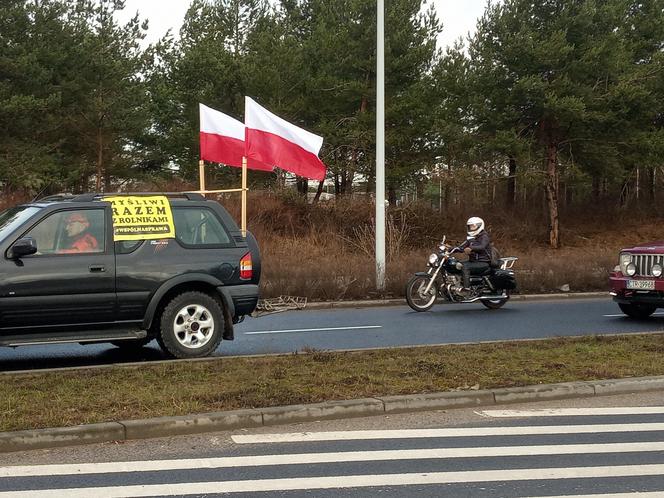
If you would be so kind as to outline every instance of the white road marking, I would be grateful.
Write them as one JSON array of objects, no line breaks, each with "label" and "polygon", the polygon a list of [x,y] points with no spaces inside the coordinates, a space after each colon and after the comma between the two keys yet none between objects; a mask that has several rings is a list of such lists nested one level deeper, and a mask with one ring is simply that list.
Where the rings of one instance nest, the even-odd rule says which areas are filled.
[{"label": "white road marking", "polygon": [[[597,494],[575,495],[566,495],[550,496],[546,496],[546,498],[661,498],[664,496],[664,492],[660,491],[654,491],[652,492],[631,492],[619,493]],[[543,498],[540,496],[538,497],[527,497],[530,498]]]},{"label": "white road marking", "polygon": [[[604,314],[603,317],[626,317],[628,316],[623,313],[619,313],[621,314]],[[664,315],[664,312],[656,312],[651,315],[652,316],[660,316]]]},{"label": "white road marking", "polygon": [[485,410],[477,412],[480,415],[495,418],[524,417],[545,417],[568,416],[592,416],[615,415],[636,415],[659,414],[664,414],[664,406],[641,406],[639,407],[611,407],[589,408],[571,408],[549,409],[519,410]]},{"label": "white road marking", "polygon": [[368,325],[366,326],[358,326],[336,327],[315,328],[301,329],[295,329],[275,330],[263,331],[245,332],[244,335],[251,335],[274,334],[283,333],[306,332],[331,331],[348,330],[371,329],[383,328],[379,325]]},{"label": "white road marking", "polygon": [[338,476],[207,482],[98,487],[0,492],[0,497],[24,498],[60,498],[64,496],[71,498],[113,498],[234,493],[269,492],[295,490],[355,488],[362,487],[424,485],[462,483],[489,482],[592,478],[659,476],[664,475],[664,464],[645,465],[604,466],[594,467],[508,469],[475,471],[444,472]]},{"label": "white road marking", "polygon": [[388,450],[266,455],[196,459],[161,460],[75,464],[53,464],[45,465],[0,467],[0,478],[122,473],[201,469],[208,469],[326,463],[438,459],[550,455],[622,453],[627,452],[664,452],[664,442],[638,442],[636,443],[616,443],[483,447],[418,449],[412,450]]},{"label": "white road marking", "polygon": [[233,435],[232,440],[238,444],[277,443],[317,441],[360,440],[462,437],[524,435],[561,434],[603,433],[634,432],[664,431],[664,423],[636,423],[628,424],[563,425],[500,427],[423,429],[397,430],[342,431],[326,432],[282,433],[250,435]]}]

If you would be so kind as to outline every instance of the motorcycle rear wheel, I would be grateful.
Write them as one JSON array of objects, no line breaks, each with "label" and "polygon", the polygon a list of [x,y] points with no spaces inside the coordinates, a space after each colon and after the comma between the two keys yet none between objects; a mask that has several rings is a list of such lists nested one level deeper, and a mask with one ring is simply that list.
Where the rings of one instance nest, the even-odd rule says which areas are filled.
[{"label": "motorcycle rear wheel", "polygon": [[494,310],[501,308],[508,300],[510,298],[504,298],[506,299],[486,300],[482,300],[481,302],[485,307],[489,309]]},{"label": "motorcycle rear wheel", "polygon": [[429,283],[430,279],[424,276],[414,276],[409,281],[406,287],[406,299],[410,307],[417,312],[421,312],[428,311],[435,303],[438,293],[438,289],[436,283],[432,283],[428,293],[424,295],[424,291]]}]

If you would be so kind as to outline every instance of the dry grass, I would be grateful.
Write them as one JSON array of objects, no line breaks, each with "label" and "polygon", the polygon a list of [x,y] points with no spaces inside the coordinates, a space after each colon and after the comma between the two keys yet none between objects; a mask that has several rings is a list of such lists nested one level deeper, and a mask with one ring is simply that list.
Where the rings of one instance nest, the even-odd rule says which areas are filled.
[{"label": "dry grass", "polygon": [[[572,291],[606,290],[608,273],[616,264],[619,250],[623,247],[661,238],[659,218],[646,212],[608,210],[603,206],[567,213],[562,220],[563,249],[552,251],[546,246],[547,226],[540,212],[516,213],[484,208],[472,213],[461,208],[441,213],[424,206],[415,204],[387,210],[387,287],[384,297],[400,297],[412,272],[424,270],[427,257],[444,233],[453,241],[464,240],[464,220],[471,214],[479,214],[487,220],[489,229],[502,254],[520,257],[516,269],[521,293],[557,292],[564,284]],[[312,300],[362,299],[376,297],[374,249],[375,245],[374,206],[366,201],[342,201],[328,204],[310,205],[288,193],[256,192],[249,194],[248,227],[257,237],[261,247],[263,262],[262,295],[267,298],[282,295],[305,296]],[[228,194],[219,199],[237,221],[240,217],[240,205],[237,194]],[[135,187],[139,190],[186,190],[194,187],[178,183]],[[28,197],[20,193],[3,196],[0,205],[12,205]]]},{"label": "dry grass", "polygon": [[[373,205],[348,202],[331,205],[309,206],[298,201],[268,195],[253,197],[249,212],[249,228],[256,234],[262,249],[263,263],[263,296],[270,297],[285,294],[304,296],[314,300],[359,299],[376,297],[374,252]],[[557,293],[562,286],[568,285],[571,291],[600,291],[608,289],[608,273],[616,265],[620,248],[660,238],[657,220],[631,221],[629,231],[621,229],[616,217],[608,216],[602,223],[592,219],[585,225],[582,218],[575,217],[567,223],[563,220],[565,248],[553,251],[546,246],[546,226],[533,220],[498,213],[485,217],[492,222],[489,228],[502,254],[520,257],[516,268],[521,293]],[[466,214],[448,215],[441,217],[439,213],[418,206],[389,210],[387,226],[387,280],[386,297],[400,297],[412,272],[425,270],[427,257],[445,233],[453,242],[464,239],[463,227]],[[230,199],[222,202],[234,212],[238,208]]]},{"label": "dry grass", "polygon": [[272,357],[228,358],[192,363],[175,363],[106,369],[5,376],[0,386],[0,431],[17,430],[185,414],[379,396],[461,390],[477,385],[480,389],[664,374],[664,365],[661,360],[664,349],[664,334],[613,337],[562,338],[539,341],[427,347],[358,352],[313,352]]}]

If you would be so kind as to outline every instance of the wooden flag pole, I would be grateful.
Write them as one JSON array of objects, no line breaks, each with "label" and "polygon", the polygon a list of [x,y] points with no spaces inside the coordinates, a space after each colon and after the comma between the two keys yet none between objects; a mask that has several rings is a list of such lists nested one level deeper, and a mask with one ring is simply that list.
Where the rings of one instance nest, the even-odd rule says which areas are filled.
[{"label": "wooden flag pole", "polygon": [[199,188],[200,192],[204,197],[205,195],[205,168],[204,161],[200,159],[199,164]]},{"label": "wooden flag pole", "polygon": [[205,176],[205,165],[203,160],[199,160],[199,193],[204,196],[208,193],[227,193],[240,191],[242,196],[241,207],[241,229],[243,237],[246,237],[247,229],[247,194],[248,190],[247,183],[247,161],[246,157],[243,157],[242,164],[242,187],[239,189],[231,189],[206,191]]},{"label": "wooden flag pole", "polygon": [[242,234],[246,239],[247,229],[247,194],[248,190],[247,185],[247,160],[246,156],[243,156],[242,163],[242,203],[241,226]]}]

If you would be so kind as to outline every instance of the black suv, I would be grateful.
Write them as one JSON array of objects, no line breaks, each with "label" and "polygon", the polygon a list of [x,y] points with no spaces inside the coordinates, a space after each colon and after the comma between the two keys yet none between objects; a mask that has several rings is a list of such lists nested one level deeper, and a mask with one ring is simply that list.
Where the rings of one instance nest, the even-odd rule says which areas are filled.
[{"label": "black suv", "polygon": [[121,348],[139,348],[156,338],[164,352],[171,357],[186,358],[206,356],[216,350],[222,340],[233,340],[233,325],[255,310],[258,299],[260,272],[260,257],[256,241],[249,232],[245,238],[230,215],[218,202],[207,200],[200,194],[133,194],[129,195],[165,195],[169,198],[176,238],[114,242],[112,207],[97,194],[52,196],[5,210],[0,215],[0,346],[59,343],[90,343],[109,342]]}]

